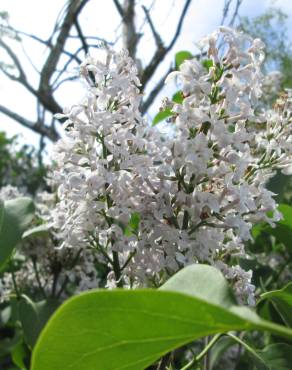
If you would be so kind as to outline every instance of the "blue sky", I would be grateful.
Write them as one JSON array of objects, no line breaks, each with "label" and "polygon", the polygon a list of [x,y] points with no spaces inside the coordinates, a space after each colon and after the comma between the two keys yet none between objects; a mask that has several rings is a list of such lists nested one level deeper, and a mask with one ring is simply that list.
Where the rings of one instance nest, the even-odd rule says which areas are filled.
[{"label": "blue sky", "polygon": [[[56,16],[65,1],[61,0],[40,1],[36,0],[1,0],[1,10],[7,10],[10,15],[11,24],[24,31],[37,34],[41,37],[46,38],[50,35]],[[157,78],[159,78],[164,69],[169,66],[176,51],[183,50],[195,50],[195,44],[200,38],[214,30],[220,23],[224,0],[193,0],[190,10],[184,24],[182,35],[164,63],[157,71]],[[119,17],[111,1],[99,0],[91,0],[82,15],[86,28],[91,34],[100,35],[108,39],[113,39],[117,36],[116,26],[119,22]],[[35,100],[28,95],[17,83],[9,81],[0,73],[0,100],[2,104],[30,119],[35,119]],[[173,33],[177,18],[184,1],[180,0],[156,0],[152,18],[165,41],[169,39]],[[240,10],[240,15],[254,17],[261,14],[272,5],[280,8],[289,16],[288,25],[292,22],[292,0],[280,0],[276,1],[264,0],[244,0]],[[24,142],[37,144],[38,136],[11,120],[0,114],[0,131],[6,130],[9,136],[17,133],[21,135]],[[74,84],[74,89],[69,85],[63,88],[59,96],[62,105],[71,105],[80,99],[82,93],[79,85]],[[45,49],[37,44],[27,41],[24,45],[36,65],[42,62],[46,53]],[[141,46],[140,55],[142,62],[148,58],[153,49],[153,40],[150,32],[146,30],[144,42]],[[37,76],[32,67],[26,62],[25,67],[32,82],[37,83]],[[153,115],[158,108],[159,101],[153,107],[150,113]],[[287,37],[292,40],[292,31],[290,27]],[[0,52],[0,60],[4,57]],[[20,54],[22,49],[18,49]]]}]

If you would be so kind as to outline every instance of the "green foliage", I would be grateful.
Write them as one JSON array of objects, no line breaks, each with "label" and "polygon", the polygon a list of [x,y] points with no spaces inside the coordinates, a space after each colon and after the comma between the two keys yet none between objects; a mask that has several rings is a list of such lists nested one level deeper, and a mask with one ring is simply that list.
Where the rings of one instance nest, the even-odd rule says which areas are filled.
[{"label": "green foliage", "polygon": [[112,370],[116,369],[133,370],[141,370],[168,352],[198,338],[217,333],[227,332],[231,330],[265,330],[292,339],[292,330],[262,320],[250,309],[236,305],[233,295],[223,277],[215,268],[205,265],[192,265],[179,272],[164,285],[161,290],[138,290],[92,291],[71,299],[61,306],[49,322],[42,333],[34,349],[32,361],[32,370]]},{"label": "green foliage", "polygon": [[275,200],[279,203],[292,204],[292,175],[289,176],[282,174],[279,170],[274,177],[269,181],[268,188],[271,191],[275,193]]},{"label": "green foliage", "polygon": [[0,232],[0,266],[3,266],[7,260],[10,256],[17,244],[21,241],[23,233],[27,228],[31,222],[34,216],[34,206],[33,201],[29,198],[24,197],[4,202],[4,206],[2,222],[2,226]]},{"label": "green foliage", "polygon": [[6,185],[10,185],[18,187],[34,195],[37,190],[46,188],[45,181],[46,169],[33,146],[26,145],[19,145],[17,135],[11,138],[7,138],[6,134],[0,131],[0,188]]}]

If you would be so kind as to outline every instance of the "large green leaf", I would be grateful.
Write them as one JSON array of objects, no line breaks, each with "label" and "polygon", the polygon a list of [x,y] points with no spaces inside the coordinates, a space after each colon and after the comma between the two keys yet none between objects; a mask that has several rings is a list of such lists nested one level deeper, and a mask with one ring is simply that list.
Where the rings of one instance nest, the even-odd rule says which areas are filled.
[{"label": "large green leaf", "polygon": [[29,198],[24,197],[22,198],[18,198],[4,202],[4,207],[2,223],[2,227],[0,231],[0,267],[4,264],[11,254],[15,247],[21,240],[23,234],[27,227],[28,227],[34,216],[34,206],[32,200]]},{"label": "large green leaf", "polygon": [[261,301],[267,299],[271,301],[283,320],[287,326],[292,327],[292,282],[290,283],[280,290],[271,291],[266,293],[262,294],[261,299]]},{"label": "large green leaf", "polygon": [[[221,332],[227,332],[231,330],[267,330],[292,339],[292,330],[261,320],[254,312],[247,308],[237,306],[233,303],[234,299],[221,275],[216,269],[209,266],[194,265],[186,268],[180,272],[166,284],[162,290],[117,290],[107,291],[103,290],[87,292],[70,299],[61,306],[53,316],[41,334],[33,352],[32,365],[32,370],[141,370],[171,350],[198,338]],[[180,290],[180,286],[183,293],[166,290],[171,289]],[[221,292],[224,300],[216,290]],[[212,294],[208,293],[211,287]],[[211,282],[209,287],[207,281]]]},{"label": "large green leaf", "polygon": [[219,270],[210,266],[201,264],[195,264],[183,269],[178,273],[169,279],[159,290],[175,291],[187,294],[203,300],[209,303],[215,304],[219,306],[228,308],[236,305],[236,301],[232,291],[228,285],[228,283]]},{"label": "large green leaf", "polygon": [[50,317],[60,304],[56,300],[52,299],[44,300],[36,303],[32,301],[29,297],[23,295],[18,303],[18,311],[19,317],[22,327],[26,344],[31,348],[33,347],[42,329]]}]

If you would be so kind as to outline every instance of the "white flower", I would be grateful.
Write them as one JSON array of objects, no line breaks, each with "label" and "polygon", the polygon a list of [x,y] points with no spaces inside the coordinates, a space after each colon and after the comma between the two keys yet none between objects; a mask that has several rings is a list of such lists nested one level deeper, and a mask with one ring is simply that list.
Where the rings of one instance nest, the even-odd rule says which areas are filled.
[{"label": "white flower", "polygon": [[[261,70],[264,44],[260,41],[226,27],[222,27],[202,42],[202,47],[207,47],[208,63],[204,66],[198,59],[188,60],[181,64],[180,70],[171,74],[166,80],[177,79],[183,95],[183,104],[174,104],[167,100],[167,106],[173,110],[174,133],[163,139],[157,130],[148,126],[142,117],[139,108],[141,99],[136,69],[126,52],[116,53],[112,50],[105,51],[104,62],[88,57],[81,67],[81,75],[87,83],[87,95],[83,103],[68,109],[64,114],[67,118],[66,137],[56,146],[55,159],[57,166],[51,175],[58,189],[59,201],[53,215],[53,224],[63,242],[63,246],[86,249],[89,245],[96,248],[100,258],[113,272],[108,277],[108,286],[112,287],[122,282],[131,286],[158,284],[167,276],[189,263],[200,262],[217,265],[231,279],[239,296],[246,296],[249,303],[253,303],[253,286],[250,282],[251,275],[236,266],[227,266],[224,255],[228,254],[244,256],[244,241],[251,239],[252,225],[263,220],[272,224],[279,219],[273,195],[265,189],[266,184],[277,168],[285,169],[291,165],[292,143],[291,116],[291,91],[281,98],[275,111],[264,112],[261,103],[263,76]],[[266,211],[274,211],[273,218],[267,218]],[[219,53],[218,48],[223,36],[224,45]],[[93,81],[88,77],[94,75]]]}]

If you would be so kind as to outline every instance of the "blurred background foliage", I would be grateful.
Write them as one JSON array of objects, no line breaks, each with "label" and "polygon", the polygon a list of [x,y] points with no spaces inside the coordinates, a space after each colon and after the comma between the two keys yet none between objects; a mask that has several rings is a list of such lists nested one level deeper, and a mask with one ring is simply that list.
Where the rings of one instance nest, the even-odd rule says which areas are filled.
[{"label": "blurred background foliage", "polygon": [[17,135],[8,138],[5,132],[0,132],[0,187],[11,185],[17,187],[24,193],[35,195],[37,191],[46,189],[46,167],[43,163],[42,156],[32,144],[23,144]]}]

